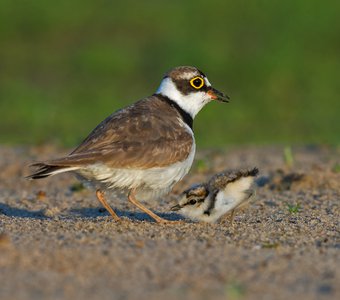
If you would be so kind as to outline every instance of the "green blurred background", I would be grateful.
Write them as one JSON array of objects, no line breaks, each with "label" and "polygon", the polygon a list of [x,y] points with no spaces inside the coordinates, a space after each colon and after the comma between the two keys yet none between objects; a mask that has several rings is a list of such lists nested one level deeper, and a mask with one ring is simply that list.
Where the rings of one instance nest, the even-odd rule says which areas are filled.
[{"label": "green blurred background", "polygon": [[229,144],[306,143],[340,144],[340,2],[308,0],[284,1],[217,1],[213,0],[177,1],[108,1],[66,0],[54,1],[40,0],[30,1],[0,0],[0,144],[31,144],[54,143],[66,146],[73,146],[79,142],[103,119],[113,111],[151,94],[156,90],[165,71],[177,65],[194,65],[206,73],[214,86],[230,95],[232,100],[230,104],[210,103],[195,119],[195,128],[198,145],[202,147],[218,147]]}]

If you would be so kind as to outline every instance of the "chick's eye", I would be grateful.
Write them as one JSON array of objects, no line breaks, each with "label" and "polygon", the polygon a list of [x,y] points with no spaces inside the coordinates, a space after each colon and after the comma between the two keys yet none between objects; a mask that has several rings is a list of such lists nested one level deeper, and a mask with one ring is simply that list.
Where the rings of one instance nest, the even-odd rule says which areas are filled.
[{"label": "chick's eye", "polygon": [[191,200],[190,200],[189,204],[193,205],[196,204],[197,201],[193,199]]},{"label": "chick's eye", "polygon": [[195,89],[199,89],[203,87],[204,83],[204,79],[200,77],[196,77],[190,80],[190,82],[191,86],[195,88]]}]

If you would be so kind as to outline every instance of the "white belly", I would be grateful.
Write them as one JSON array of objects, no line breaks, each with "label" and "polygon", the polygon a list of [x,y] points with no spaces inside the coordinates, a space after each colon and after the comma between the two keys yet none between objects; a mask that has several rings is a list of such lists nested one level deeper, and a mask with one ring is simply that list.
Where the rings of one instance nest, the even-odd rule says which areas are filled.
[{"label": "white belly", "polygon": [[82,176],[90,180],[94,180],[109,189],[118,190],[124,190],[137,189],[137,195],[146,198],[158,197],[167,193],[171,190],[171,188],[187,174],[193,162],[195,151],[195,141],[189,155],[185,160],[166,167],[157,167],[149,169],[116,169],[110,168],[100,163],[94,164],[89,166],[85,169],[76,171]]}]

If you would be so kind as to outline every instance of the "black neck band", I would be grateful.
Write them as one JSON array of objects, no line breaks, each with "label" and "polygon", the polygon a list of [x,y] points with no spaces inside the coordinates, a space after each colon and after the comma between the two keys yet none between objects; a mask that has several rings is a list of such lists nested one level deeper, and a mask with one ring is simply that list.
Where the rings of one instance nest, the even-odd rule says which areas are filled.
[{"label": "black neck band", "polygon": [[168,97],[161,94],[157,94],[157,97],[166,102],[172,107],[176,109],[181,116],[183,121],[193,130],[193,119],[191,115],[180,107],[176,102],[172,100]]}]

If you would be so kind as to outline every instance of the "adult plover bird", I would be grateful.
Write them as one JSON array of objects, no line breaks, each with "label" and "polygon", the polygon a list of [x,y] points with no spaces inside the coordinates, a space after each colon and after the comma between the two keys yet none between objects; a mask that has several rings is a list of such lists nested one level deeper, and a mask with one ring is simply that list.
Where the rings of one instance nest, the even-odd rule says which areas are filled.
[{"label": "adult plover bird", "polygon": [[254,179],[258,172],[258,168],[254,168],[250,170],[228,171],[214,175],[208,182],[192,186],[192,187],[184,191],[180,197],[179,203],[171,208],[172,211],[177,211],[181,214],[193,220],[208,222],[213,223],[220,219],[222,216],[231,211],[231,222],[233,222],[234,213],[236,209],[244,205],[251,197],[254,193]]},{"label": "adult plover bird", "polygon": [[167,222],[145,207],[136,198],[144,196],[143,200],[159,197],[169,192],[173,186],[187,174],[192,164],[195,153],[195,141],[193,131],[193,119],[203,106],[212,100],[228,102],[228,97],[212,87],[206,76],[195,67],[181,66],[170,70],[164,77],[156,93],[112,114],[98,125],[80,145],[66,157],[40,162],[33,163],[32,166],[39,168],[27,178],[38,179],[70,171],[76,173],[78,177],[89,182],[97,189],[96,196],[101,203],[109,212],[116,221],[120,219],[107,202],[103,192],[110,189],[123,191],[127,193],[129,201],[160,223]]}]

